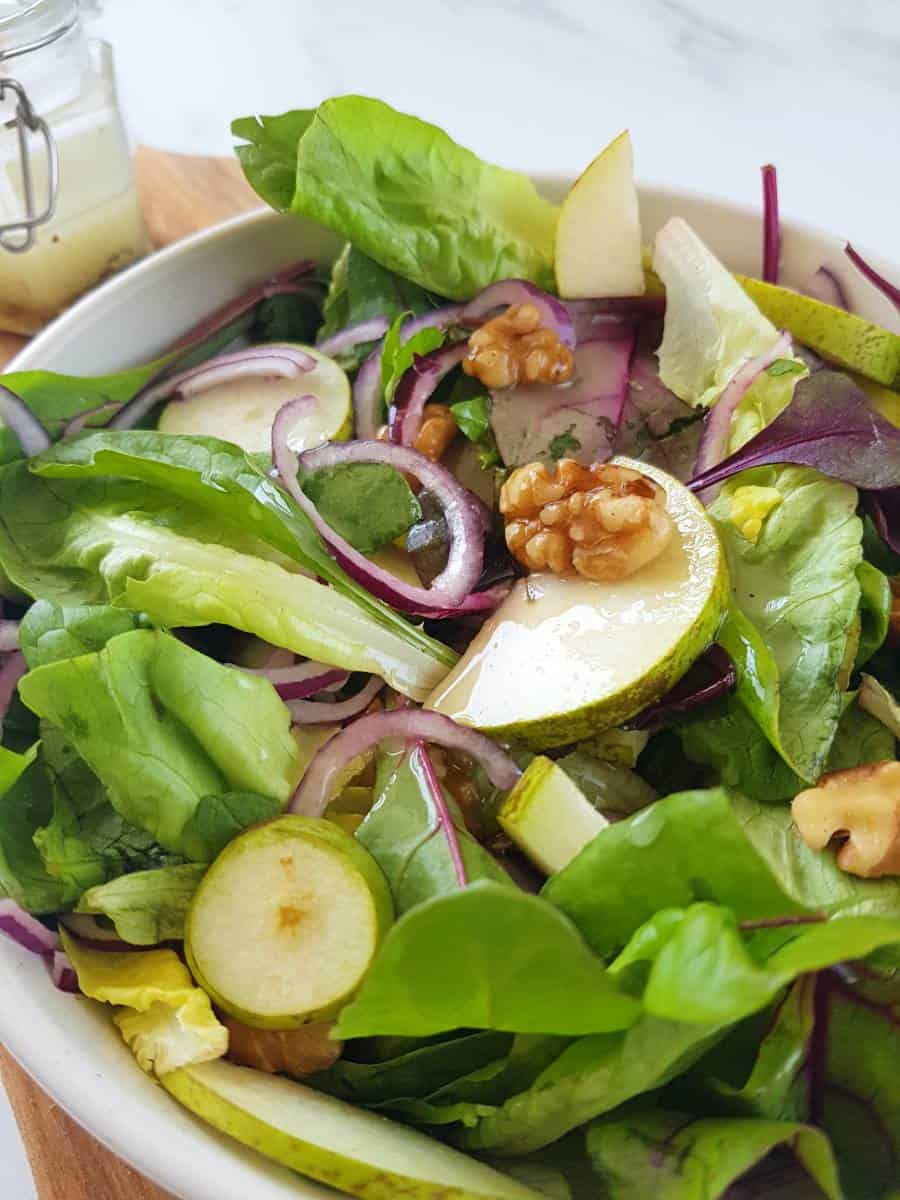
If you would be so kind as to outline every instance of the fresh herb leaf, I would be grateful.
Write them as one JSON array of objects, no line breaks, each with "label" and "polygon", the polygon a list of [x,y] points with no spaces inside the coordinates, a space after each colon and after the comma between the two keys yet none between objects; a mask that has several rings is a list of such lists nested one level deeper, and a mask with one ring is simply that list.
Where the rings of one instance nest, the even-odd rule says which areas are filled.
[{"label": "fresh herb leaf", "polygon": [[550,457],[554,462],[578,452],[581,448],[581,443],[573,436],[574,424],[569,429],[553,437],[549,444],[549,451]]},{"label": "fresh herb leaf", "polygon": [[364,554],[371,554],[405,534],[414,523],[421,519],[422,509],[404,476],[394,468],[381,463],[362,463],[320,468],[303,476],[300,484],[328,524]]},{"label": "fresh herb leaf", "polygon": [[[480,391],[480,384],[466,376],[462,376],[468,383],[454,388],[449,406],[458,427],[465,437],[479,447],[479,465],[483,471],[500,464],[500,457],[490,420],[491,414],[491,398]],[[461,394],[470,389],[477,393],[454,401],[453,396]]]},{"label": "fresh herb leaf", "polygon": [[445,335],[441,330],[434,327],[426,327],[413,334],[407,340],[403,340],[403,327],[411,313],[405,312],[396,317],[384,338],[381,360],[381,378],[385,401],[388,405],[392,402],[395,390],[402,376],[413,365],[414,357],[424,355],[440,347],[443,343]]},{"label": "fresh herb leaf", "polygon": [[766,370],[767,374],[772,377],[778,377],[786,375],[799,374],[803,374],[807,369],[806,364],[801,361],[793,359],[776,359]]}]

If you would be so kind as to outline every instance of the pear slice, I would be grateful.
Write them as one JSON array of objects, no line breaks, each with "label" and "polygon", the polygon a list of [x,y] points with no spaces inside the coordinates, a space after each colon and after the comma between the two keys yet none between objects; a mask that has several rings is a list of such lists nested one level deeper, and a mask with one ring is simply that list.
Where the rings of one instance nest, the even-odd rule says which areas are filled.
[{"label": "pear slice", "polygon": [[473,1200],[541,1200],[537,1193],[488,1166],[417,1131],[294,1082],[220,1060],[177,1070],[162,1077],[162,1085],[181,1103],[212,1126],[271,1159],[302,1174],[366,1200]]},{"label": "pear slice", "polygon": [[430,696],[425,705],[502,740],[537,749],[568,744],[621,724],[669,690],[712,639],[724,613],[728,595],[727,565],[718,536],[702,505],[682,483],[652,465],[618,457],[612,461],[645,474],[661,485],[677,532],[657,559],[626,579],[603,583],[536,573],[518,582],[458,663]]},{"label": "pear slice", "polygon": [[556,234],[555,267],[559,293],[564,298],[613,297],[643,294],[645,287],[639,209],[633,174],[633,157],[630,136],[626,130],[607,146],[591,163],[572,186],[561,207]]},{"label": "pear slice", "polygon": [[738,275],[738,281],[760,310],[776,327],[787,330],[793,337],[831,362],[858,373],[875,382],[891,388],[900,387],[900,336],[847,311],[777,285]]},{"label": "pear slice", "polygon": [[222,1009],[247,1025],[262,1028],[290,1029],[334,1015],[359,986],[394,915],[389,887],[374,859],[353,837],[330,821],[290,814],[251,829],[232,841],[214,862],[195,893],[185,924],[185,952],[196,981]]},{"label": "pear slice", "polygon": [[271,449],[271,429],[277,411],[288,401],[307,394],[315,397],[316,401],[299,414],[288,438],[289,447],[298,453],[318,446],[329,440],[347,440],[352,428],[351,390],[348,377],[335,361],[308,345],[294,345],[317,361],[315,368],[297,378],[251,377],[213,386],[184,400],[174,399],[163,409],[158,422],[159,432],[217,437],[236,444],[249,453],[269,453]]},{"label": "pear slice", "polygon": [[609,821],[593,807],[581,791],[560,766],[543,755],[532,760],[514,788],[503,802],[497,813],[498,822],[509,838],[546,874],[551,875],[565,867],[594,837],[609,825]]}]

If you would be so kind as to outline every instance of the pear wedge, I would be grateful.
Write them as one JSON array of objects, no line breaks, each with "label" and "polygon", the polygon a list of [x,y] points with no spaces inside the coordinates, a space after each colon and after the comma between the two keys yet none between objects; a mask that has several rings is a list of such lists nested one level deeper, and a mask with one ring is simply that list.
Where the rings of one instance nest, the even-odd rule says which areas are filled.
[{"label": "pear wedge", "polygon": [[483,1164],[412,1129],[296,1083],[220,1060],[176,1070],[162,1077],[161,1083],[178,1101],[215,1128],[273,1160],[308,1177],[366,1200],[396,1200],[400,1196],[413,1200],[541,1200],[536,1192]]},{"label": "pear wedge", "polygon": [[572,743],[625,722],[672,687],[714,636],[726,607],[729,588],[726,561],[716,531],[699,501],[679,481],[651,465],[619,457],[612,461],[643,473],[662,485],[676,532],[660,556],[629,578],[603,583],[536,573],[517,583],[458,663],[427,700],[426,706],[505,741],[539,750]]},{"label": "pear wedge", "polygon": [[[313,395],[316,402],[300,413],[288,437],[288,445],[297,453],[316,447],[329,440],[347,440],[352,429],[351,392],[348,376],[336,362],[311,346],[290,344],[292,349],[299,350],[315,359],[315,367],[298,378],[254,376],[216,384],[186,399],[174,399],[163,409],[158,422],[159,432],[219,437],[236,444],[249,453],[269,453],[271,448],[271,430],[275,416],[282,405],[300,395]],[[272,350],[278,350],[278,344],[272,343]]]},{"label": "pear wedge", "polygon": [[537,756],[530,763],[514,788],[504,800],[497,813],[498,822],[505,833],[545,874],[551,875],[565,867],[596,835],[608,827],[609,821],[593,807],[579,788],[560,766],[545,756]]},{"label": "pear wedge", "polygon": [[643,294],[645,286],[638,201],[633,174],[633,156],[630,135],[626,130],[610,143],[591,163],[573,185],[562,204],[556,234],[555,267],[559,293],[563,298],[612,297]]},{"label": "pear wedge", "polygon": [[831,362],[890,388],[900,387],[900,336],[844,310],[777,285],[738,275],[738,281],[760,310],[776,327],[786,330],[800,342]]}]

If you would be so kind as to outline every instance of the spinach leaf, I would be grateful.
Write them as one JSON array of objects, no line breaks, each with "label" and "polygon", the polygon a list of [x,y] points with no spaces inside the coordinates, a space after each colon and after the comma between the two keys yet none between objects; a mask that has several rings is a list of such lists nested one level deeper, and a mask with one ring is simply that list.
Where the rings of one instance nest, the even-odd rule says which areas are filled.
[{"label": "spinach leaf", "polygon": [[422,515],[422,509],[404,476],[394,468],[381,463],[359,463],[320,468],[301,476],[301,485],[327,523],[364,554],[371,554],[403,535]]},{"label": "spinach leaf", "polygon": [[[822,772],[843,709],[839,676],[861,599],[856,570],[862,560],[862,525],[856,515],[856,490],[807,468],[769,468],[744,473],[725,487],[710,509],[729,561],[734,602],[757,629],[771,653],[779,674],[778,746],[786,762],[803,780],[814,781]],[[777,488],[783,500],[769,515],[756,544],[746,540],[730,519],[731,497],[736,488],[748,485]],[[758,704],[749,709],[758,718]]]},{"label": "spinach leaf", "polygon": [[892,602],[892,594],[888,577],[865,559],[856,569],[861,591],[860,608],[860,638],[855,660],[855,668],[859,669],[880,649],[888,635]]},{"label": "spinach leaf", "polygon": [[541,894],[572,918],[594,950],[604,956],[617,952],[640,926],[663,908],[686,908],[696,901],[710,901],[729,907],[740,922],[821,912],[832,914],[900,917],[900,880],[864,880],[847,875],[836,866],[833,855],[811,851],[794,830],[790,810],[763,805],[719,789],[675,794],[602,831],[568,866],[548,881]]},{"label": "spinach leaf", "polygon": [[[417,751],[409,755],[399,756],[381,752],[373,806],[355,835],[378,863],[390,886],[398,915],[433,897],[457,891],[459,886],[448,842],[441,829],[437,810],[423,774]],[[506,874],[493,858],[469,833],[455,803],[445,796],[452,817],[467,878],[470,882],[482,879],[513,887]]]},{"label": "spinach leaf", "polygon": [[[731,1186],[739,1183],[741,1197],[791,1196],[795,1200],[818,1197],[842,1200],[843,1195],[828,1138],[817,1128],[785,1122],[748,1119],[702,1118],[645,1106],[593,1122],[587,1133],[588,1152],[610,1200],[631,1200],[636,1196],[653,1196],[655,1200],[723,1200],[732,1195]],[[778,1149],[792,1152],[786,1158],[780,1155],[771,1160],[769,1172],[753,1171]],[[791,1154],[803,1169],[798,1175],[790,1170]],[[782,1190],[790,1179],[790,1190]]]},{"label": "spinach leaf", "polygon": [[396,111],[380,101],[358,96],[342,96],[325,101],[311,115],[307,110],[264,119],[244,118],[233,123],[232,132],[248,144],[236,148],[249,182],[273,207],[303,215],[333,230],[380,264],[428,290],[453,299],[467,299],[495,280],[522,276],[544,287],[553,287],[553,244],[558,210],[539,196],[528,177],[484,163],[433,125]]},{"label": "spinach leaf", "polygon": [[21,683],[22,700],[34,711],[60,729],[102,783],[114,808],[127,822],[147,832],[166,849],[198,861],[210,861],[218,841],[218,825],[196,827],[194,816],[203,797],[249,790],[282,805],[290,795],[298,774],[298,752],[289,731],[290,716],[269,681],[221,666],[166,634],[140,630],[116,636],[99,652],[46,665],[28,673]]},{"label": "spinach leaf", "polygon": [[127,874],[102,885],[93,887],[82,895],[75,909],[77,913],[101,916],[111,921],[119,938],[133,945],[151,945],[170,940],[183,940],[186,913],[197,887],[207,868],[205,864],[183,864]]},{"label": "spinach leaf", "polygon": [[390,930],[375,962],[356,997],[340,1013],[334,1035],[343,1038],[385,1034],[423,1036],[462,1027],[529,1033],[574,1034],[617,1030],[629,1026],[639,1014],[639,1004],[620,991],[569,921],[543,900],[485,879],[425,902],[406,913]]}]

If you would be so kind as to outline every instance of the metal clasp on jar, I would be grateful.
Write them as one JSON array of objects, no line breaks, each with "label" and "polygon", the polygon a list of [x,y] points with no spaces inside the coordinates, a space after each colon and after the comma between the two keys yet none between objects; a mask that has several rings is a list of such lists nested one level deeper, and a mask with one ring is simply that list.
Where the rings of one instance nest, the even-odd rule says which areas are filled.
[{"label": "metal clasp on jar", "polygon": [[[56,143],[46,121],[36,113],[23,86],[17,81],[8,77],[0,77],[0,103],[4,100],[8,90],[16,96],[16,113],[3,127],[17,131],[25,213],[21,220],[0,225],[0,248],[15,253],[21,253],[31,248],[35,240],[35,228],[51,220],[56,207],[58,192],[58,155]],[[40,133],[47,155],[47,196],[42,208],[36,208],[29,136]]]}]

